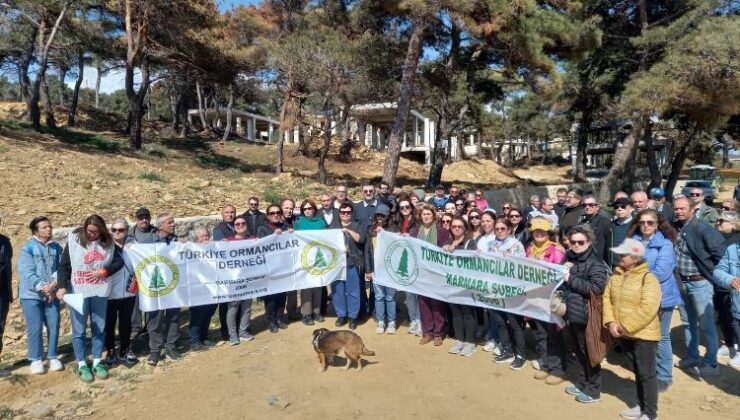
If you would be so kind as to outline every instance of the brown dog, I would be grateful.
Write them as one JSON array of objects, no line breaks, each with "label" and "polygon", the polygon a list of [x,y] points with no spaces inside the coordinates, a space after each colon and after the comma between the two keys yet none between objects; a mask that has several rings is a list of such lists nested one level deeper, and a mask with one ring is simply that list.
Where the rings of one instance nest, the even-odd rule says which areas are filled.
[{"label": "brown dog", "polygon": [[321,364],[320,371],[325,371],[329,363],[333,361],[334,357],[339,354],[339,351],[343,348],[347,363],[343,369],[347,371],[353,362],[357,362],[357,370],[362,370],[361,356],[374,356],[375,352],[368,350],[365,346],[360,336],[350,330],[330,331],[324,327],[313,331],[313,338],[312,342]]}]

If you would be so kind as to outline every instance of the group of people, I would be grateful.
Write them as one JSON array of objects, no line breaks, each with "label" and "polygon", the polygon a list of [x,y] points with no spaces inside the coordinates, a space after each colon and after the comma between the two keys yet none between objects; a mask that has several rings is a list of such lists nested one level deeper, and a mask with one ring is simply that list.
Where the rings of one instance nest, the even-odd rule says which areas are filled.
[{"label": "group of people", "polygon": [[[212,230],[202,225],[185,237],[177,237],[173,214],[159,214],[154,225],[148,208],[137,209],[133,227],[122,217],[108,225],[99,215],[91,215],[68,238],[65,248],[52,240],[52,221],[41,215],[28,224],[32,238],[21,247],[19,261],[19,298],[28,333],[28,356],[33,374],[45,373],[44,358],[51,372],[64,369],[57,356],[61,300],[74,289],[71,277],[93,254],[96,267],[85,274],[85,284],[107,284],[105,292],[84,299],[81,313],[71,309],[73,348],[81,381],[106,378],[113,364],[138,362],[130,341],[147,330],[149,338],[148,364],[156,365],[163,356],[174,361],[182,358],[176,349],[180,308],[139,313],[134,272],[126,250],[134,243],[210,242],[248,240],[298,230],[340,229],[345,237],[348,275],[329,286],[264,296],[266,329],[275,334],[297,320],[306,325],[324,322],[329,307],[333,307],[337,327],[353,328],[373,316],[378,334],[396,334],[400,324],[398,304],[404,303],[409,333],[420,337],[419,343],[441,346],[448,335],[455,339],[448,353],[471,357],[482,343],[482,350],[493,353],[493,361],[520,371],[527,363],[525,332],[528,324],[535,338],[534,378],[552,386],[566,382],[567,342],[578,366],[578,380],[564,390],[581,403],[599,402],[601,390],[600,360],[589,347],[590,323],[597,322],[632,362],[636,376],[638,405],[620,413],[624,418],[656,419],[658,392],[665,392],[672,384],[673,355],[670,328],[674,308],[679,308],[688,355],[675,365],[700,378],[719,375],[719,357],[726,357],[731,367],[740,367],[737,349],[740,333],[740,224],[733,199],[723,203],[721,213],[706,204],[701,188],[667,202],[663,189],[616,194],[610,203],[599,203],[595,196],[576,189],[559,189],[555,198],[532,196],[523,209],[506,200],[498,210],[490,207],[481,190],[469,194],[454,186],[448,190],[440,184],[428,199],[422,190],[393,194],[387,184],[364,184],[360,201],[351,200],[344,184],[320,195],[318,202],[309,198],[298,202],[289,198],[267,205],[263,213],[258,197],[248,198],[248,210],[240,215],[233,204],[221,208],[222,219]],[[396,301],[397,290],[373,283],[373,256],[378,233],[385,230],[420,239],[452,253],[467,249],[499,256],[524,256],[568,267],[557,296],[564,308],[565,327],[507,312],[445,302],[406,292]],[[251,326],[251,298],[222,304],[191,307],[188,331],[191,351],[203,351],[214,345],[208,335],[211,318],[218,312],[221,338],[235,345],[255,339]],[[12,245],[0,235],[0,334],[12,295],[10,285]],[[91,329],[92,365],[88,364],[86,352],[88,321]],[[707,349],[702,356],[699,351],[700,340]],[[47,330],[46,351],[42,334]]]}]

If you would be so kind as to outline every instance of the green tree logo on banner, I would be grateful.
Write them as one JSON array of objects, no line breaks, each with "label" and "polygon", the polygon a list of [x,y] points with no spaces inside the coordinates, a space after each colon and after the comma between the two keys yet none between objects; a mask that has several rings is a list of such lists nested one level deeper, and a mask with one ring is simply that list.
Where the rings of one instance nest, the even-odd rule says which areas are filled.
[{"label": "green tree logo on banner", "polygon": [[397,283],[404,286],[411,285],[417,279],[419,272],[418,262],[417,257],[407,240],[397,240],[390,244],[387,248],[384,255],[384,260],[385,268],[390,278]]},{"label": "green tree logo on banner", "polygon": [[145,258],[136,266],[135,271],[139,291],[149,297],[157,297],[167,295],[176,289],[179,282],[179,271],[177,265],[167,257],[158,255]]},{"label": "green tree logo on banner", "polygon": [[149,287],[150,290],[162,289],[166,287],[163,276],[162,275],[159,266],[155,265],[153,274],[152,275]]},{"label": "green tree logo on banner", "polygon": [[317,250],[314,263],[313,266],[315,269],[319,269],[324,268],[328,266],[328,264],[325,260],[325,256],[321,250],[321,248],[317,247]]},{"label": "green tree logo on banner", "polygon": [[310,274],[319,276],[331,272],[337,265],[340,259],[339,251],[331,244],[327,242],[318,240],[312,240],[307,243],[301,252],[301,265]]}]

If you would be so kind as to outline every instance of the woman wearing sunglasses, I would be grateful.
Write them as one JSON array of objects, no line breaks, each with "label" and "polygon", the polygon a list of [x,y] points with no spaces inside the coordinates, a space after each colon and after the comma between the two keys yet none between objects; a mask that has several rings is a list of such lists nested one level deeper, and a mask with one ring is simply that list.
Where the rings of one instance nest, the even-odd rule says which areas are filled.
[{"label": "woman wearing sunglasses", "polygon": [[[253,340],[254,336],[248,332],[251,316],[252,298],[228,302],[226,319],[230,342],[231,346],[238,345],[242,342],[247,342]],[[234,236],[227,238],[228,241],[239,241],[243,240],[254,239],[250,234],[248,223],[246,215],[239,215],[234,218],[233,224],[235,232]],[[236,318],[241,314],[238,320]]]},{"label": "woman wearing sunglasses", "polygon": [[360,300],[361,286],[364,286],[364,282],[360,282],[359,272],[364,270],[364,254],[359,245],[362,240],[359,223],[353,221],[353,205],[346,202],[341,204],[338,211],[340,216],[339,226],[344,236],[345,245],[347,250],[347,278],[342,280],[336,280],[331,284],[332,302],[337,318],[335,325],[340,328],[349,322],[349,330],[357,329],[357,321],[360,310]]},{"label": "woman wearing sunglasses", "polygon": [[402,199],[398,201],[398,211],[392,215],[389,225],[389,230],[394,233],[407,234],[416,226],[416,218],[414,217],[415,211],[413,204],[410,199]]},{"label": "woman wearing sunglasses", "polygon": [[[449,352],[451,354],[460,354],[467,357],[472,356],[476,351],[476,333],[477,325],[476,308],[468,305],[450,303],[449,306],[451,311],[453,327],[456,340]],[[468,237],[467,232],[467,223],[460,217],[455,217],[451,222],[450,226],[451,238],[443,247],[446,252],[452,252],[456,250],[475,250],[477,246],[476,242]]]},{"label": "woman wearing sunglasses", "polygon": [[[433,341],[435,346],[439,346],[443,344],[445,329],[445,321],[446,307],[444,302],[424,296],[418,296],[419,310],[423,334],[419,344],[426,344]],[[419,210],[419,222],[409,235],[434,245],[441,247],[449,241],[450,235],[448,230],[438,226],[435,222],[434,207],[429,204],[423,204]]]},{"label": "woman wearing sunglasses", "polygon": [[657,349],[657,375],[659,392],[665,392],[672,384],[673,355],[670,332],[673,311],[674,307],[684,304],[674,274],[674,269],[676,265],[676,257],[673,243],[676,238],[676,233],[667,221],[658,215],[657,211],[653,209],[645,209],[636,215],[626,236],[642,242],[646,247],[645,258],[650,270],[659,281],[662,297],[658,315],[660,323],[661,336]]},{"label": "woman wearing sunglasses", "polygon": [[138,360],[130,345],[132,315],[135,305],[136,294],[132,288],[134,270],[127,253],[128,248],[135,242],[132,238],[128,236],[129,226],[125,219],[121,218],[114,220],[110,229],[116,248],[116,252],[121,253],[124,263],[123,268],[110,276],[111,288],[108,298],[105,329],[105,344],[107,351],[106,364],[110,367],[116,363],[115,340],[115,329],[118,324],[120,347],[118,359],[129,364],[134,364]]},{"label": "woman wearing sunglasses", "polygon": [[[276,333],[281,329],[287,329],[287,324],[283,309],[286,303],[287,293],[283,292],[262,297],[265,305],[265,318],[268,323],[268,330],[272,333]],[[267,222],[259,227],[257,233],[258,238],[263,238],[274,234],[279,235],[286,230],[289,234],[293,232],[292,226],[282,218],[284,212],[280,205],[276,204],[270,204],[266,209],[266,216]]]},{"label": "woman wearing sunglasses", "polygon": [[[307,289],[300,290],[302,322],[306,325],[314,325],[314,322],[324,322],[324,318],[321,313],[322,287],[316,287]],[[326,223],[323,217],[317,216],[317,208],[315,202],[307,198],[300,206],[301,217],[294,224],[295,231],[302,230],[321,230],[327,227]]]},{"label": "woman wearing sunglasses", "polygon": [[511,223],[511,233],[518,241],[524,245],[528,245],[531,238],[529,230],[527,228],[527,223],[524,219],[523,213],[520,209],[516,208],[511,208],[506,216]]},{"label": "woman wearing sunglasses", "polygon": [[[526,359],[525,334],[522,316],[497,310],[489,310],[489,316],[492,326],[495,324],[500,342],[500,350],[491,349],[494,353],[500,353],[494,356],[494,362],[499,364],[504,363],[510,363],[510,368],[514,370],[520,370],[524,367]],[[516,256],[525,257],[525,249],[521,242],[514,238],[512,234],[512,224],[508,218],[501,217],[494,220],[491,212],[484,212],[482,219],[483,230],[487,233],[478,240],[477,248],[481,251],[491,253],[499,257]]]},{"label": "woman wearing sunglasses", "polygon": [[481,224],[481,212],[477,210],[472,210],[467,214],[468,230],[468,236],[476,242],[480,236],[484,234]]},{"label": "woman wearing sunglasses", "polygon": [[446,213],[439,220],[439,227],[443,228],[449,231],[450,230],[450,226],[452,222],[454,216]]},{"label": "woman wearing sunglasses", "polygon": [[[397,330],[396,327],[396,316],[395,289],[373,283],[372,286],[375,305],[374,312],[377,324],[376,329],[376,334],[395,334]],[[382,205],[377,207],[373,216],[373,224],[369,226],[365,234],[364,250],[365,270],[366,268],[365,278],[368,282],[373,280],[374,266],[374,252],[377,240],[377,235],[382,231],[388,227],[389,211],[388,207]],[[415,326],[419,321],[419,313],[417,296],[410,293],[406,293],[406,303],[411,323],[410,333],[415,333]]]},{"label": "woman wearing sunglasses", "polygon": [[592,296],[599,298],[603,293],[606,286],[608,271],[607,265],[596,252],[593,246],[594,236],[593,232],[588,225],[577,225],[569,230],[568,234],[570,248],[567,252],[567,262],[563,265],[570,270],[564,276],[563,288],[566,304],[565,320],[567,324],[567,328],[573,338],[574,351],[579,363],[579,374],[577,383],[566,388],[565,393],[575,396],[576,401],[583,403],[591,403],[600,401],[601,377],[601,368],[599,363],[592,368],[586,343],[586,330],[589,314],[589,302]]}]

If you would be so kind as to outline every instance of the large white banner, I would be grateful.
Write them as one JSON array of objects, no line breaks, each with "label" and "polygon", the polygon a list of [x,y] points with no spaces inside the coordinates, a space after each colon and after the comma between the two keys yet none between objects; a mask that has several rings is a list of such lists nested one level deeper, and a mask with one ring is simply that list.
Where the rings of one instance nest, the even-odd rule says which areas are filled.
[{"label": "large white banner", "polygon": [[200,244],[193,243],[149,244],[134,244],[129,251],[138,284],[139,306],[142,311],[153,311],[170,308],[195,306],[246,299],[288,291],[324,286],[337,279],[346,279],[346,255],[344,237],[339,229],[318,231],[307,231],[274,235],[262,239]]},{"label": "large white banner", "polygon": [[510,312],[549,322],[563,323],[560,318],[551,314],[549,307],[552,293],[561,282],[566,269],[562,266],[522,257],[499,257],[491,254],[457,250],[451,253],[418,239],[384,231],[379,234],[374,256],[374,283],[452,303],[469,305]]}]

